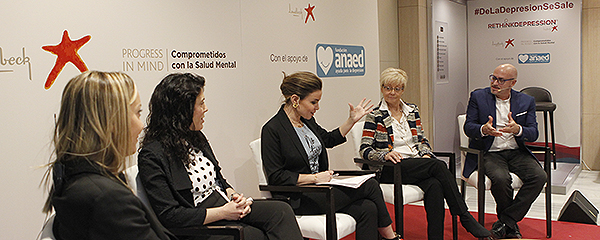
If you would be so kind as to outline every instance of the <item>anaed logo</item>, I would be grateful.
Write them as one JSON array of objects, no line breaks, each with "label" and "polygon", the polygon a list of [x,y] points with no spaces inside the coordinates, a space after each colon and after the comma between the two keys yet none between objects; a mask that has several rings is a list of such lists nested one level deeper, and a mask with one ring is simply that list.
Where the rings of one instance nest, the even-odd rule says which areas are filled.
[{"label": "anaed logo", "polygon": [[355,76],[364,76],[366,67],[365,64],[365,51],[363,46],[344,45],[322,44],[316,44],[317,74],[320,77],[332,77]]},{"label": "anaed logo", "polygon": [[518,55],[518,63],[521,64],[537,64],[550,63],[550,53],[521,53],[519,54]]},{"label": "anaed logo", "polygon": [[57,78],[60,73],[67,63],[71,62],[73,64],[82,72],[89,70],[79,55],[77,51],[91,39],[90,35],[85,36],[77,40],[71,40],[67,30],[64,30],[61,42],[57,45],[53,45],[43,46],[42,49],[51,53],[57,55],[56,61],[45,83],[45,89],[49,89],[53,85]]}]

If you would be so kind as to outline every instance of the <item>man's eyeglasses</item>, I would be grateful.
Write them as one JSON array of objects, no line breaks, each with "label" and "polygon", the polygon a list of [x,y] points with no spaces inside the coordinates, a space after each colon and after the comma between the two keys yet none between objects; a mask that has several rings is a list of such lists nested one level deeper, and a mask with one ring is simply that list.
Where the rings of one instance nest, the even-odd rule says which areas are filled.
[{"label": "man's eyeglasses", "polygon": [[401,92],[399,91],[404,90],[404,87],[393,87],[385,86],[383,85],[382,87],[385,91],[390,92],[393,90],[397,92]]},{"label": "man's eyeglasses", "polygon": [[490,77],[489,78],[492,83],[495,81],[499,81],[497,82],[502,85],[503,84],[508,81],[514,80],[516,78],[505,79],[499,78],[495,76],[492,74],[488,76]]}]

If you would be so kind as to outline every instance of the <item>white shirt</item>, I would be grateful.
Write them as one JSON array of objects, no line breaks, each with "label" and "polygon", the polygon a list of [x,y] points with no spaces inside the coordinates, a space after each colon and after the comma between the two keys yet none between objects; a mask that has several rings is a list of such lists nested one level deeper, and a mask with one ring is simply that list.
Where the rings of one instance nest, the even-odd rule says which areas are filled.
[{"label": "white shirt", "polygon": [[[503,128],[508,125],[509,120],[508,116],[510,112],[510,97],[505,100],[499,99],[501,98],[496,97],[496,130]],[[515,139],[515,135],[510,133],[506,133],[502,132],[502,135],[498,137],[495,137],[493,142],[489,151],[494,152],[511,149],[518,149],[518,145]],[[522,127],[517,135],[518,136],[522,134],[522,129]]]},{"label": "white shirt", "polygon": [[[401,100],[402,117],[399,120],[392,117],[392,130],[394,135],[393,150],[400,153],[404,158],[419,157],[418,152],[414,147],[416,144],[410,130],[410,127],[407,121],[407,115],[414,109],[407,105]],[[389,112],[388,104],[383,100],[379,110],[385,110]]]}]

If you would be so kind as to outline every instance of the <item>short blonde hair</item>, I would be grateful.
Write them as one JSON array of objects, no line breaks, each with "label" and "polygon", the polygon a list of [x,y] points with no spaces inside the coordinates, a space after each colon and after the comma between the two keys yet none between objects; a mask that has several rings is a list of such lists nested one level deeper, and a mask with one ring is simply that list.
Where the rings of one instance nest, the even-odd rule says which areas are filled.
[{"label": "short blonde hair", "polygon": [[380,87],[386,85],[399,85],[405,87],[408,79],[406,72],[404,70],[395,68],[387,68],[381,73],[380,80]]}]

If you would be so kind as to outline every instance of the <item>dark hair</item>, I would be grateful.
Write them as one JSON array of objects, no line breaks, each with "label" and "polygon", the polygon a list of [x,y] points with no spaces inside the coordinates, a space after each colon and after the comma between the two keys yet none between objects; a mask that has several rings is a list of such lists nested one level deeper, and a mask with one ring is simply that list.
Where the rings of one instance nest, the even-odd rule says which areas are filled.
[{"label": "dark hair", "polygon": [[287,76],[285,76],[280,86],[281,91],[285,99],[285,103],[288,104],[290,103],[290,97],[295,94],[301,98],[299,99],[303,99],[310,94],[318,90],[322,90],[322,80],[317,76],[313,73],[309,72],[298,72]]},{"label": "dark hair", "polygon": [[147,120],[147,126],[144,131],[144,138],[142,142],[142,146],[151,142],[156,141],[162,143],[165,153],[172,159],[181,159],[186,165],[190,163],[189,154],[192,149],[199,150],[203,145],[208,144],[206,138],[200,132],[189,129],[193,122],[193,117],[195,102],[198,96],[203,90],[205,85],[205,81],[204,77],[189,73],[173,73],[165,77],[155,88],[150,100],[149,109],[149,114]]}]

